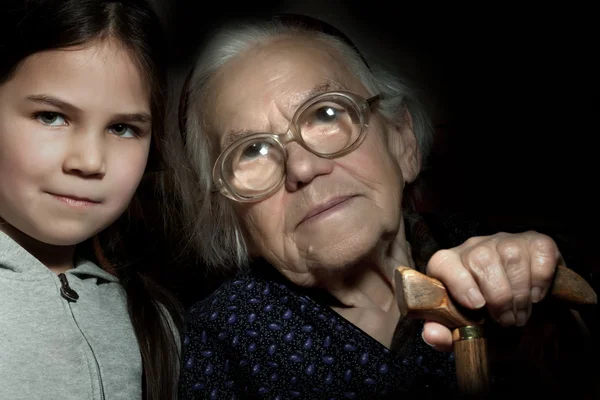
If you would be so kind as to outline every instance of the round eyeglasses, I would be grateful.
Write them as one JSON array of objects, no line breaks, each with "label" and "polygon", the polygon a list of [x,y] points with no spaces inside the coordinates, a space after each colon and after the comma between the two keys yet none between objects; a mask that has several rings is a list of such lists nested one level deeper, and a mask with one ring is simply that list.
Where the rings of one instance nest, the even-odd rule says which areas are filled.
[{"label": "round eyeglasses", "polygon": [[342,91],[321,93],[309,99],[300,106],[293,116],[287,132],[282,134],[256,133],[245,136],[228,145],[220,154],[213,167],[213,180],[216,191],[233,200],[241,202],[259,201],[275,193],[285,181],[287,153],[285,145],[294,141],[310,152],[320,157],[331,159],[345,155],[357,148],[361,143],[365,136],[372,107],[380,99],[379,95],[366,99],[354,93]]}]

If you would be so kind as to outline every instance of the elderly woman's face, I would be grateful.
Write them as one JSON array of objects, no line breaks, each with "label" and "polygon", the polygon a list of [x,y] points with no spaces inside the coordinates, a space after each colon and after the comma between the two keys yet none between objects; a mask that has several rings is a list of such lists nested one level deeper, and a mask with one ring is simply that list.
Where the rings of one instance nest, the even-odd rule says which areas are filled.
[{"label": "elderly woman's face", "polygon": [[[329,275],[370,256],[380,241],[396,236],[401,220],[401,196],[404,183],[415,178],[419,168],[415,139],[409,127],[398,127],[385,122],[376,110],[371,116],[365,139],[356,150],[340,158],[326,159],[318,157],[294,142],[287,145],[286,182],[274,195],[256,203],[235,203],[252,255],[262,256],[293,281],[302,285],[314,285],[325,274]],[[317,93],[335,90],[348,90],[366,98],[378,93],[368,93],[355,76],[346,68],[334,49],[310,39],[281,38],[266,45],[255,47],[225,64],[213,80],[211,89],[216,95],[210,109],[221,150],[226,146],[233,132],[262,132],[285,133],[296,109],[307,98]]]}]

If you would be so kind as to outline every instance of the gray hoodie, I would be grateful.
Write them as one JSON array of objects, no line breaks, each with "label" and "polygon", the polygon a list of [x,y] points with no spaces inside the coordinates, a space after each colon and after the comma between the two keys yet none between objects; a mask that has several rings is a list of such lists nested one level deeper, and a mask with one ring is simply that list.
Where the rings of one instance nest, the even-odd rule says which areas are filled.
[{"label": "gray hoodie", "polygon": [[138,345],[128,313],[125,292],[117,279],[89,261],[78,262],[74,268],[59,276],[51,271],[4,233],[0,231],[0,399],[5,400],[59,400],[84,400],[88,399],[115,400],[120,399],[133,400],[141,398],[142,363]]}]

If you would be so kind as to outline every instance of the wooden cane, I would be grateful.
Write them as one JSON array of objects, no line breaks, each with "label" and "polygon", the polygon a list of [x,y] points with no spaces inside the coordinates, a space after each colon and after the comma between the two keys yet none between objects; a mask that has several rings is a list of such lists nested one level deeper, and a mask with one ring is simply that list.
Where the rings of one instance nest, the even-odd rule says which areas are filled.
[{"label": "wooden cane", "polygon": [[[452,330],[453,342],[453,349],[455,357],[457,384],[461,393],[470,398],[481,398],[487,396],[490,391],[490,375],[486,340],[483,328],[486,317],[484,310],[469,310],[459,305],[452,300],[443,284],[439,281],[413,269],[401,266],[395,269],[395,280],[397,300],[402,317],[421,319],[435,321],[444,325]],[[567,303],[570,307],[575,308],[580,306],[597,304],[597,295],[589,284],[579,275],[565,266],[561,260],[558,265],[549,293],[551,297]]]}]

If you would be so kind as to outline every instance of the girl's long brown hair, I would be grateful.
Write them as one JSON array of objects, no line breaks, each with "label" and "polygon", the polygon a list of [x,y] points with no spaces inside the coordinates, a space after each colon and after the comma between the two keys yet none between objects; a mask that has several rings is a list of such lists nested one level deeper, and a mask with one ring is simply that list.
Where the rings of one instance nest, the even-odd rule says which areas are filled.
[{"label": "girl's long brown hair", "polygon": [[179,364],[177,328],[181,326],[181,315],[178,300],[160,283],[168,270],[168,254],[164,252],[163,257],[152,257],[151,249],[164,248],[160,242],[164,236],[159,234],[162,228],[160,218],[156,218],[154,188],[161,182],[160,157],[163,140],[166,97],[166,48],[159,20],[149,5],[141,0],[3,0],[0,5],[3,20],[0,26],[0,85],[10,79],[25,58],[40,51],[67,48],[95,40],[116,39],[128,50],[150,88],[152,121],[152,144],[146,176],[139,189],[129,211],[112,226],[95,239],[96,253],[89,241],[78,247],[78,251],[94,258],[119,277],[127,293],[129,313],[139,343],[143,364],[143,391],[145,399],[168,400],[176,397]]}]

